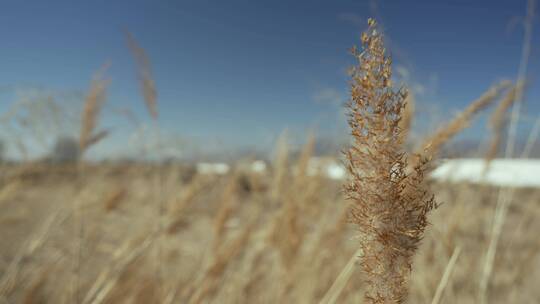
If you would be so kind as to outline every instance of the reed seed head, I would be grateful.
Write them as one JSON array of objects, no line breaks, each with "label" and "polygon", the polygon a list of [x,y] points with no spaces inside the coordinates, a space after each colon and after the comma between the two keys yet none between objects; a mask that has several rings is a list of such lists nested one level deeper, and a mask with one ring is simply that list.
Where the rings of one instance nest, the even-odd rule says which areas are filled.
[{"label": "reed seed head", "polygon": [[351,69],[351,99],[348,105],[349,124],[353,141],[350,148],[345,153],[350,177],[345,189],[346,195],[352,203],[350,218],[357,226],[360,233],[360,245],[363,252],[361,263],[368,285],[365,298],[368,303],[402,303],[407,295],[407,284],[411,268],[412,258],[422,238],[427,222],[426,215],[436,206],[424,183],[424,176],[427,160],[421,159],[411,172],[407,171],[407,156],[404,152],[402,130],[400,126],[407,93],[406,89],[392,90],[392,78],[391,59],[387,56],[382,36],[378,30],[374,20],[370,18],[368,30],[361,35],[363,51],[352,50],[359,63]]}]

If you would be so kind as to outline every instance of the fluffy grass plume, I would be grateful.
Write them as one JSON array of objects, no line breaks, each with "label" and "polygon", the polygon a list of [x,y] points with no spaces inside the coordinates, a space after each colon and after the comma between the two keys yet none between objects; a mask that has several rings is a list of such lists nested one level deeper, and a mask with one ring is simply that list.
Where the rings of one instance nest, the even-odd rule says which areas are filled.
[{"label": "fluffy grass plume", "polygon": [[403,303],[408,293],[408,283],[414,254],[422,238],[427,222],[426,215],[436,206],[424,183],[423,175],[427,161],[419,161],[412,172],[407,172],[407,157],[404,151],[400,123],[407,93],[403,88],[395,92],[391,86],[391,60],[386,54],[382,36],[378,31],[374,19],[368,19],[369,29],[361,35],[363,49],[360,53],[355,47],[352,54],[358,59],[358,65],[352,68],[351,99],[348,105],[349,124],[353,140],[351,147],[345,153],[350,178],[345,188],[347,198],[352,201],[351,220],[358,226],[362,256],[360,264],[366,276],[366,288],[365,297],[366,303]]}]

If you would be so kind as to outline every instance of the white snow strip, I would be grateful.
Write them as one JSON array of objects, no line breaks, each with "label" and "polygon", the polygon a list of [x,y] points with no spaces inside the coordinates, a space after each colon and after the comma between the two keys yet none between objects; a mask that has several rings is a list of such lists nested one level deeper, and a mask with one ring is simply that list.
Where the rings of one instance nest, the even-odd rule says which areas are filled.
[{"label": "white snow strip", "polygon": [[212,174],[223,175],[229,172],[229,165],[225,163],[197,163],[197,172],[201,174]]},{"label": "white snow strip", "polygon": [[251,163],[251,170],[256,173],[265,173],[267,169],[267,166],[265,162],[261,160],[256,160]]},{"label": "white snow strip", "polygon": [[[540,188],[540,159],[496,159],[491,162],[490,167],[486,170],[485,166],[486,164],[484,159],[449,159],[442,162],[431,174],[431,178],[443,182],[457,182],[484,183],[496,186],[519,187],[536,187]],[[347,175],[346,170],[338,160],[330,158],[322,158],[313,157],[308,164],[308,175],[321,175],[330,179],[339,180],[345,179]],[[222,175],[228,173],[230,169],[229,165],[225,163],[197,163],[197,172],[204,174],[215,174]],[[263,173],[267,169],[265,161],[255,161],[249,164],[249,169],[253,172]]]},{"label": "white snow strip", "polygon": [[485,183],[497,186],[520,187],[540,187],[540,160],[534,159],[496,159],[491,162],[489,167],[486,172],[486,163],[484,159],[454,159],[445,161],[432,172],[431,177],[436,180],[442,181],[455,182]]},{"label": "white snow strip", "polygon": [[330,164],[326,169],[326,175],[331,179],[337,180],[345,178],[347,173],[345,169],[345,167],[340,164]]},{"label": "white snow strip", "polygon": [[312,157],[308,163],[307,174],[310,176],[321,175],[326,177],[330,179],[338,180],[346,178],[346,173],[345,169],[338,160],[332,158],[318,157]]}]

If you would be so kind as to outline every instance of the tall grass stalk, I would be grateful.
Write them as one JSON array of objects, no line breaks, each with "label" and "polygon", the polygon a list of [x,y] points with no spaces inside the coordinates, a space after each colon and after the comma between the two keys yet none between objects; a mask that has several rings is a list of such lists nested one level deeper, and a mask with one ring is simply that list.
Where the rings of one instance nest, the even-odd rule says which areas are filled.
[{"label": "tall grass stalk", "polygon": [[[138,44],[131,32],[125,31],[127,45],[133,56],[136,64],[137,74],[142,95],[148,111],[152,118],[152,122],[157,132],[156,138],[158,145],[157,155],[158,161],[161,161],[160,149],[162,148],[161,134],[158,122],[157,91],[154,80],[150,60],[145,50]],[[156,213],[157,223],[156,228],[158,239],[156,240],[157,246],[157,258],[156,273],[159,289],[160,297],[163,292],[163,279],[162,262],[164,258],[162,245],[165,228],[164,218],[165,214],[165,203],[162,196],[163,192],[163,172],[158,163],[154,177],[155,188],[157,192],[155,196],[157,201],[157,208]]]},{"label": "tall grass stalk", "polygon": [[[97,125],[100,112],[103,105],[106,100],[106,90],[111,80],[103,80],[103,74],[108,68],[110,64],[106,63],[96,74],[93,79],[87,96],[84,104],[84,108],[81,115],[81,126],[79,140],[79,158],[91,146],[106,136],[106,133],[100,132],[94,135]],[[77,256],[74,267],[75,278],[72,282],[75,301],[78,303],[82,302],[80,291],[81,285],[82,267],[85,243],[84,238],[86,233],[84,208],[82,204],[73,204],[73,211],[75,215],[75,230],[77,234],[78,241]],[[82,193],[83,185],[82,177],[84,176],[84,167],[82,162],[79,162],[78,172],[79,176],[77,187]]]},{"label": "tall grass stalk", "polygon": [[[524,35],[521,58],[518,70],[517,83],[524,83],[527,75],[527,69],[531,48],[533,21],[535,12],[536,2],[535,0],[528,0],[527,3],[526,16],[523,23],[524,29]],[[524,87],[520,86],[516,91],[515,96],[515,101],[512,107],[511,114],[511,118],[508,133],[508,137],[505,155],[507,157],[513,157],[515,146],[515,140],[517,133],[517,123],[518,125],[521,110],[521,106],[524,93]]]},{"label": "tall grass stalk", "polygon": [[[485,258],[479,286],[479,300],[480,304],[485,304],[488,300],[487,295],[491,274],[492,276],[494,262],[497,248],[500,237],[505,220],[507,211],[514,195],[514,189],[502,189],[499,193],[488,247]],[[518,71],[517,83],[520,84],[525,82],[531,46],[533,22],[536,4],[534,0],[528,0],[525,19],[523,23],[524,27],[524,38],[522,48],[522,54]],[[524,90],[524,86],[517,86],[515,94],[515,102],[513,103],[505,153],[505,157],[509,158],[513,156],[515,147],[515,140],[517,133],[517,127],[519,119]]]}]

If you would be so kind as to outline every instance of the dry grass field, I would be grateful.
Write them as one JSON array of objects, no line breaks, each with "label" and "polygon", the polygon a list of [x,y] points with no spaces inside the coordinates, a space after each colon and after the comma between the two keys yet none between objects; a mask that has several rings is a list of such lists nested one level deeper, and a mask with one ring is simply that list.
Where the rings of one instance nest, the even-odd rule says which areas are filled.
[{"label": "dry grass field", "polygon": [[[345,222],[345,207],[340,184],[320,176],[307,176],[300,171],[274,167],[272,173],[260,174],[237,172],[224,176],[198,175],[185,168],[173,165],[159,168],[148,166],[34,166],[30,168],[3,168],[0,195],[0,255],[1,290],[4,303],[317,303],[322,299],[357,249],[355,227]],[[410,303],[430,303],[451,257],[458,250],[459,254],[445,290],[443,303],[475,303],[498,189],[471,185],[430,184],[438,200],[443,203],[430,219],[431,223],[415,259],[410,290]],[[489,303],[538,303],[540,295],[536,282],[540,279],[539,243],[538,238],[540,209],[538,205],[540,191],[531,189],[517,191],[503,230],[489,289]],[[338,298],[337,303],[360,303],[363,296],[362,274],[358,271],[353,273]],[[81,210],[84,214],[82,236],[77,229]],[[158,207],[162,201],[166,211],[160,216]]]}]

